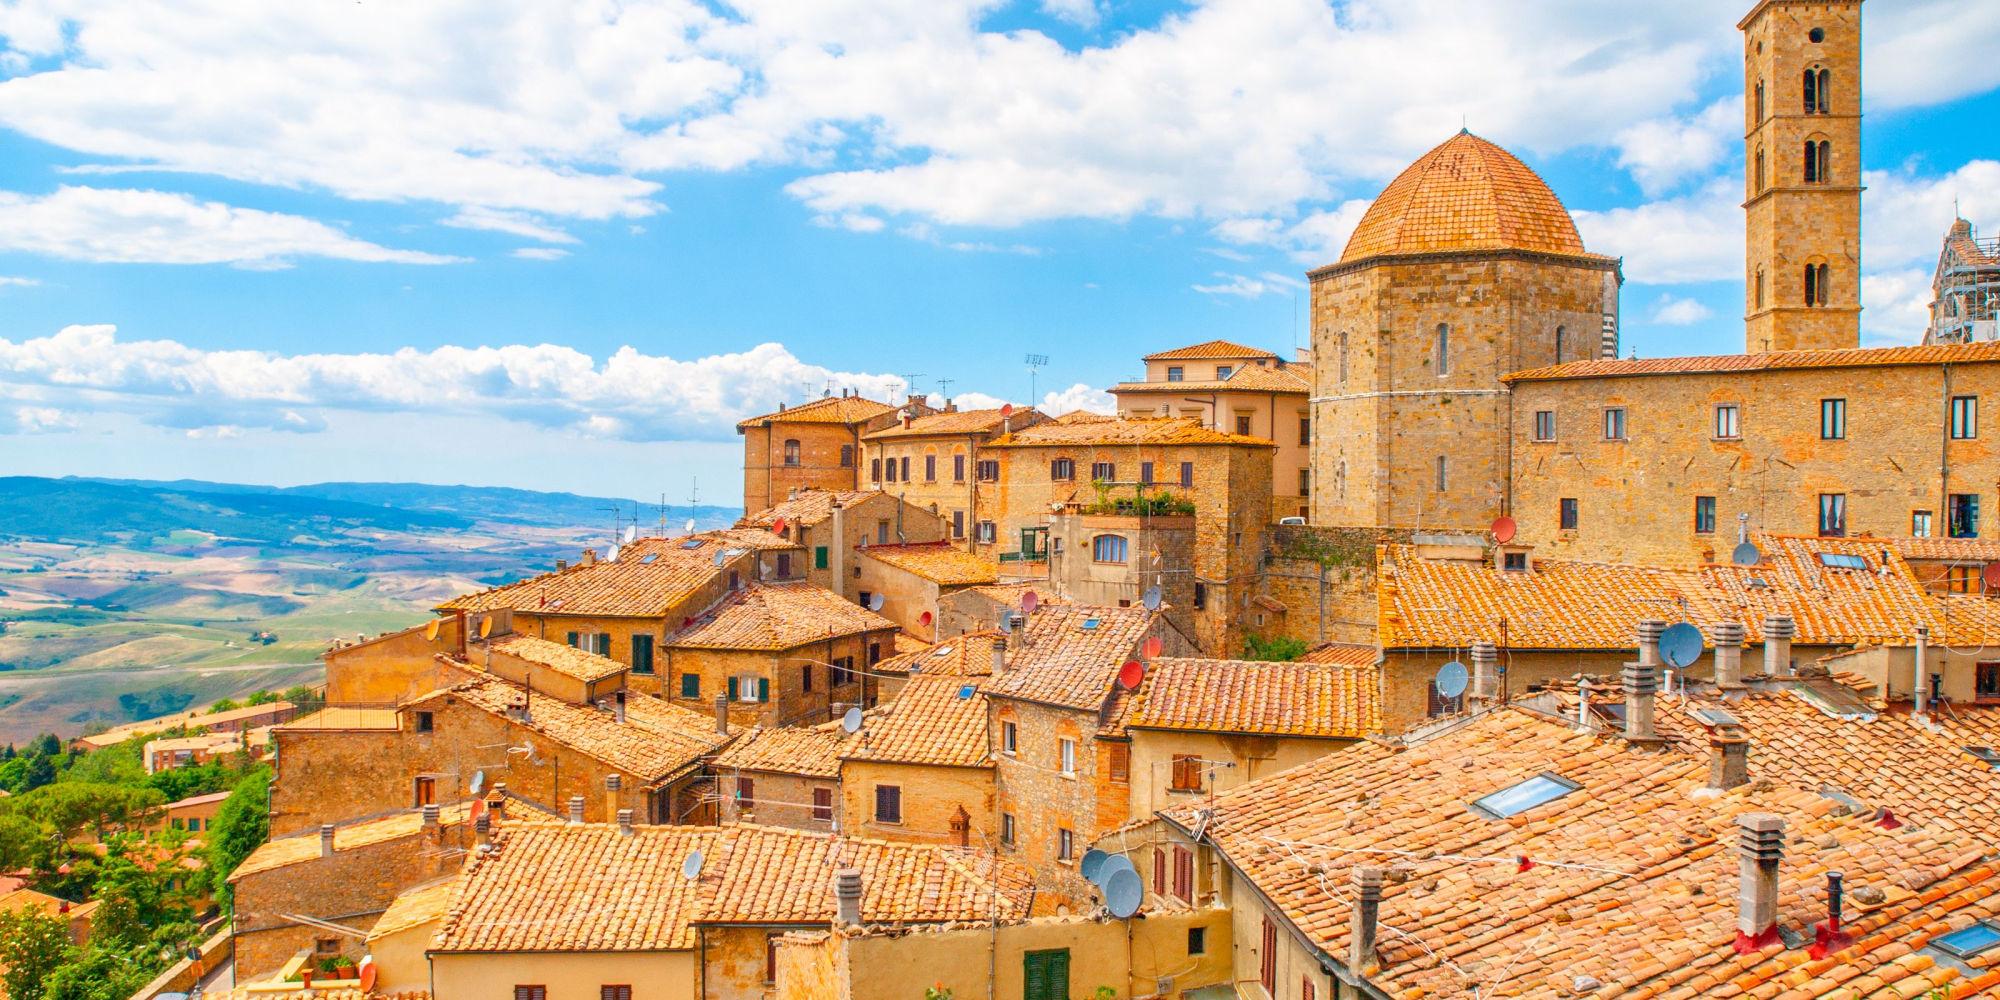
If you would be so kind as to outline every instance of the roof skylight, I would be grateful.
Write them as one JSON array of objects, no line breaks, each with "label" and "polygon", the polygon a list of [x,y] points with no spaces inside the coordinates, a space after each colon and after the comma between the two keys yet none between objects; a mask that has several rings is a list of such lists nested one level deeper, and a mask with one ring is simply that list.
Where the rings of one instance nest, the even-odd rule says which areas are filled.
[{"label": "roof skylight", "polygon": [[1866,560],[1859,556],[1847,554],[1828,552],[1822,552],[1817,555],[1821,563],[1825,566],[1833,568],[1866,570],[1868,568]]},{"label": "roof skylight", "polygon": [[1505,819],[1535,807],[1554,801],[1580,789],[1581,785],[1550,772],[1544,772],[1519,783],[1477,799],[1471,804],[1474,810],[1492,819]]},{"label": "roof skylight", "polygon": [[2000,751],[1996,751],[1992,748],[1981,746],[1968,746],[1964,748],[1967,753],[1995,767],[2000,767]]},{"label": "roof skylight", "polygon": [[1693,717],[1708,727],[1732,726],[1739,726],[1740,722],[1736,717],[1725,709],[1718,707],[1702,707],[1691,711]]},{"label": "roof skylight", "polygon": [[1931,946],[1955,958],[1969,959],[2000,945],[2000,926],[1981,921],[1963,929],[1939,936],[1930,942]]}]

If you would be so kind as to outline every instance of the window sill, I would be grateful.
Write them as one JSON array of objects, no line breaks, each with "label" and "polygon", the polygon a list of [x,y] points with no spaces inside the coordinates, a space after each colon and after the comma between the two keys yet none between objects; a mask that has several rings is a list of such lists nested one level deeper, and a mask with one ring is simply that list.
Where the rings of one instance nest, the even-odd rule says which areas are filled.
[{"label": "window sill", "polygon": [[1204,793],[1204,789],[1194,788],[1169,788],[1166,792],[1170,795],[1199,795]]},{"label": "window sill", "polygon": [[1710,440],[1724,442],[1740,442],[1744,440],[1740,434],[1733,436],[1713,436]]},{"label": "window sill", "polygon": [[1071,771],[1064,772],[1058,772],[1058,777],[1068,780],[1077,780],[1078,776],[1077,772]]}]

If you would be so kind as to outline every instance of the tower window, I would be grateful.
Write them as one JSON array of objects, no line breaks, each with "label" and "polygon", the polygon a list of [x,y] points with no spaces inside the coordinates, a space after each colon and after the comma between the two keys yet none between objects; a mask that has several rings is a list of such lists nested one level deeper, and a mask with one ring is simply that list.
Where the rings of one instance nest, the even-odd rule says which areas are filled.
[{"label": "tower window", "polygon": [[1759,148],[1755,153],[1754,191],[1760,193],[1766,188],[1766,157],[1763,149]]},{"label": "tower window", "polygon": [[1563,362],[1566,335],[1563,327],[1558,326],[1555,333],[1555,362],[1559,364]]},{"label": "tower window", "polygon": [[1446,457],[1441,455],[1435,458],[1435,491],[1440,492],[1446,492],[1448,487]]},{"label": "tower window", "polygon": [[1694,515],[1694,531],[1699,534],[1713,534],[1716,528],[1716,498],[1712,496],[1696,496],[1695,500]]},{"label": "tower window", "polygon": [[1340,384],[1344,386],[1348,378],[1348,335],[1345,331],[1339,334],[1338,361],[1338,379]]},{"label": "tower window", "polygon": [[1759,267],[1755,274],[1754,283],[1754,301],[1756,309],[1762,309],[1765,304],[1765,277],[1763,269]]},{"label": "tower window", "polygon": [[1804,182],[1811,184],[1823,184],[1831,181],[1830,158],[1830,142],[1826,140],[1807,140],[1804,146]]},{"label": "tower window", "polygon": [[1804,301],[1807,306],[1823,306],[1828,304],[1830,297],[1828,264],[1805,264],[1804,273]]},{"label": "tower window", "polygon": [[1761,79],[1756,82],[1754,89],[1754,117],[1755,123],[1761,124],[1765,117],[1765,86]]},{"label": "tower window", "polygon": [[1823,28],[1815,27],[1808,31],[1809,40],[1815,44],[1823,42],[1825,38],[1825,32]]},{"label": "tower window", "polygon": [[1450,370],[1450,359],[1449,355],[1450,339],[1450,332],[1448,324],[1440,323],[1436,329],[1435,345],[1436,373],[1441,376],[1448,374]]}]

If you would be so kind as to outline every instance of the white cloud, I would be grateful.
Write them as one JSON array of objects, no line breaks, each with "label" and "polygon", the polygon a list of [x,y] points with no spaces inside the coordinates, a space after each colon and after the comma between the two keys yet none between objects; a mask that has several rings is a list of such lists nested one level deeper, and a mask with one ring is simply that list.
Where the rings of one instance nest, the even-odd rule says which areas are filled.
[{"label": "white cloud", "polygon": [[285,267],[299,257],[323,257],[357,261],[426,264],[452,263],[461,258],[379,246],[309,218],[199,201],[185,195],[157,191],[65,186],[41,197],[0,191],[0,251],[20,251],[82,261],[188,264],[225,263],[257,268]]},{"label": "white cloud", "polygon": [[958,252],[985,253],[1001,253],[1031,256],[1038,256],[1044,252],[1041,248],[1023,244],[1013,243],[1004,244],[979,241],[950,240],[939,235],[934,227],[926,223],[914,223],[897,230],[901,235],[942,248]]},{"label": "white cloud", "polygon": [[1695,299],[1663,295],[1654,305],[1651,315],[1652,322],[1662,325],[1675,326],[1691,325],[1710,318],[1713,314],[1708,307]]},{"label": "white cloud", "polygon": [[1208,295],[1240,297],[1246,299],[1256,299],[1268,294],[1283,294],[1295,292],[1305,288],[1305,283],[1299,279],[1273,272],[1266,272],[1253,276],[1217,271],[1212,276],[1224,280],[1217,284],[1195,284],[1191,286],[1194,290]]},{"label": "white cloud", "polygon": [[1065,389],[1045,393],[1038,409],[1045,414],[1055,416],[1077,411],[1105,414],[1115,414],[1117,401],[1108,392],[1093,388],[1083,383],[1077,383]]},{"label": "white cloud", "polygon": [[11,287],[37,287],[41,282],[37,279],[15,276],[0,275],[0,288]]},{"label": "white cloud", "polygon": [[73,429],[78,425],[75,416],[56,408],[22,405],[9,408],[0,408],[0,433],[13,434],[31,434],[54,433]]},{"label": "white cloud", "polygon": [[1687,195],[1602,211],[1576,211],[1572,213],[1586,246],[1596,252],[1623,256],[1625,279],[1636,284],[1662,284],[1730,280],[1741,281],[1744,257],[1743,215],[1735,179],[1720,176]]},{"label": "white cloud", "polygon": [[2000,4],[1954,0],[1901,0],[1867,7],[1864,37],[1864,97],[1872,110],[1935,105],[2000,88],[2000,62],[1992,58],[2000,43]]},{"label": "white cloud", "polygon": [[1095,27],[1101,18],[1101,12],[1093,0],[1042,0],[1041,8],[1048,15],[1086,29]]},{"label": "white cloud", "polygon": [[549,243],[574,244],[578,240],[568,233],[548,225],[529,213],[509,211],[469,205],[443,221],[445,225],[461,228],[501,232]]},{"label": "white cloud", "polygon": [[1870,347],[1920,343],[1929,324],[1929,307],[1932,297],[1932,271],[1916,269],[1901,269],[1864,274],[1861,285],[1863,338]]},{"label": "white cloud", "polygon": [[1989,226],[2000,225],[2000,161],[1985,159],[1972,161],[1947,174],[1926,177],[1909,170],[1865,172],[1864,181],[1868,189],[1863,198],[1864,266],[1871,269],[1885,269],[1920,264],[1933,267],[1941,250],[1943,237],[1954,218],[1954,209],[1975,222],[1986,220]]},{"label": "white cloud", "polygon": [[1350,199],[1330,209],[1311,212],[1294,221],[1265,217],[1241,217],[1217,222],[1213,230],[1217,237],[1234,244],[1270,246],[1287,252],[1293,260],[1308,266],[1321,266],[1338,260],[1348,240],[1368,209],[1372,199]]},{"label": "white cloud", "polygon": [[1670,116],[1637,123],[1619,131],[1614,141],[1619,150],[1618,165],[1630,172],[1649,196],[1668,190],[1686,178],[1704,175],[1717,165],[1737,155],[1742,143],[1743,98],[1739,93],[1718,100],[1691,116]]},{"label": "white cloud", "polygon": [[539,261],[553,261],[561,259],[570,255],[570,251],[565,249],[550,247],[527,247],[514,249],[510,255],[516,258]]}]

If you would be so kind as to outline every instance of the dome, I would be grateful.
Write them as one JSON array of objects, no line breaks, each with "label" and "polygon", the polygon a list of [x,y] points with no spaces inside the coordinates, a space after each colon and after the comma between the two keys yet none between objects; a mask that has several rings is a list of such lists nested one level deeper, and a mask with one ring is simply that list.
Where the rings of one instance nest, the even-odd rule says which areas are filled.
[{"label": "dome", "polygon": [[1541,177],[1505,149],[1463,130],[1418,159],[1391,182],[1373,202],[1350,239],[1339,261],[1343,264],[1378,256],[1493,250],[1518,250],[1567,255],[1587,254],[1569,213]]}]

